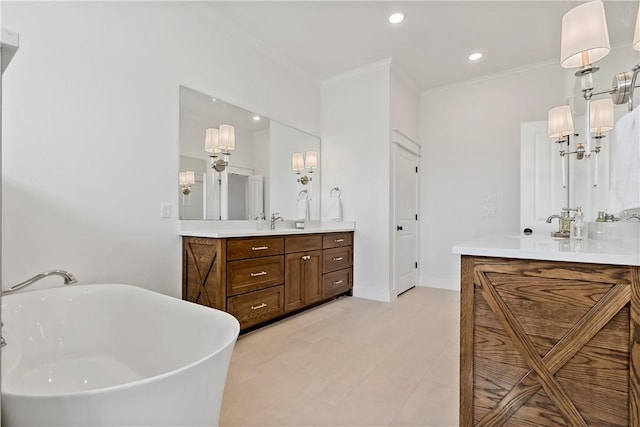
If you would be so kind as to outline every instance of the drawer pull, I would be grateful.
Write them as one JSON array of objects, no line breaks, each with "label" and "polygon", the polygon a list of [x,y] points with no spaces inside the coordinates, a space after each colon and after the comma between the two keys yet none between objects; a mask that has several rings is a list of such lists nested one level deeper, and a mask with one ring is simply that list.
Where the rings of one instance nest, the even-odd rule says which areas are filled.
[{"label": "drawer pull", "polygon": [[338,280],[333,282],[334,285],[338,285],[343,283],[343,280]]},{"label": "drawer pull", "polygon": [[335,244],[336,243],[339,243],[344,242],[344,239],[334,239]]},{"label": "drawer pull", "polygon": [[333,261],[342,261],[343,259],[343,257],[335,257],[334,256]]},{"label": "drawer pull", "polygon": [[309,260],[311,257],[312,256],[306,255],[304,256],[302,256],[302,260]]},{"label": "drawer pull", "polygon": [[251,310],[255,310],[263,308],[267,306],[267,304],[263,302],[259,305],[255,306],[251,306]]},{"label": "drawer pull", "polygon": [[265,250],[269,249],[268,248],[268,246],[259,246],[258,247],[254,247],[250,248],[254,251]]},{"label": "drawer pull", "polygon": [[260,272],[254,273],[250,273],[251,275],[251,277],[256,277],[266,275],[267,273],[266,271],[262,271]]}]

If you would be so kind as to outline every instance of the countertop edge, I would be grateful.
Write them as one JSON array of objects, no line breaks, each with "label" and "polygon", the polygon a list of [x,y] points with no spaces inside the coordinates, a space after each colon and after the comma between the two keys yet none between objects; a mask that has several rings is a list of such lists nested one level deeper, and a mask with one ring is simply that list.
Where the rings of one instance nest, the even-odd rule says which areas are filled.
[{"label": "countertop edge", "polygon": [[452,253],[460,255],[513,258],[536,260],[618,265],[631,266],[640,266],[640,242],[634,241],[608,241],[604,242],[587,239],[583,241],[573,241],[539,237],[535,238],[524,236],[497,236],[459,244],[452,247]]},{"label": "countertop edge", "polygon": [[296,235],[325,233],[342,232],[351,232],[355,231],[355,222],[345,222],[343,223],[324,223],[307,228],[302,229],[290,228],[277,228],[273,230],[268,229],[258,230],[254,228],[235,229],[204,230],[200,227],[196,227],[192,229],[180,229],[178,235],[182,237],[196,237],[219,238],[248,237],[264,237],[273,236]]}]

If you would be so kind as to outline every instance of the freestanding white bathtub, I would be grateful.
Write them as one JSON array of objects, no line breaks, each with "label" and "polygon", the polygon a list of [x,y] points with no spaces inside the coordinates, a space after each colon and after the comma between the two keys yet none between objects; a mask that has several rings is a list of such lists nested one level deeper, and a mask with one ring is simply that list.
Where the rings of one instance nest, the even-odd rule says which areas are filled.
[{"label": "freestanding white bathtub", "polygon": [[25,426],[213,426],[218,424],[222,395],[232,351],[239,333],[239,324],[235,318],[226,313],[132,286],[131,285],[74,285],[7,295],[2,298],[3,335],[7,343],[2,349],[2,427]]}]

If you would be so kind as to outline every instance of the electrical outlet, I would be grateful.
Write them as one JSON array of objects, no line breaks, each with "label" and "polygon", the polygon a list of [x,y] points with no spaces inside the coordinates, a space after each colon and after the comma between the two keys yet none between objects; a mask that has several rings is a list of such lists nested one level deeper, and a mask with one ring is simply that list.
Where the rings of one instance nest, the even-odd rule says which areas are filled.
[{"label": "electrical outlet", "polygon": [[171,216],[171,205],[168,203],[161,203],[160,208],[160,217],[163,218],[170,218]]},{"label": "electrical outlet", "polygon": [[485,217],[496,217],[497,215],[497,209],[488,207],[484,207],[482,211],[482,216]]},{"label": "electrical outlet", "polygon": [[496,204],[497,202],[497,193],[493,192],[489,192],[485,193],[482,193],[481,197],[482,199],[482,203],[491,203]]}]

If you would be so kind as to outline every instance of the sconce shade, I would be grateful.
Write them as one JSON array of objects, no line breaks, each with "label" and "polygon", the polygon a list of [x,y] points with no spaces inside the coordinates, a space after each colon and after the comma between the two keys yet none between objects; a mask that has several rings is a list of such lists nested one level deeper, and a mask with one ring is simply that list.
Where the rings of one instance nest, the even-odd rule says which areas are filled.
[{"label": "sconce shade", "polygon": [[183,171],[179,172],[179,184],[180,186],[184,186],[191,185],[195,183],[195,175],[194,171],[186,171],[182,172]]},{"label": "sconce shade", "polygon": [[215,154],[215,149],[218,147],[219,131],[217,128],[206,128],[205,143],[205,151],[212,154]]},{"label": "sconce shade", "polygon": [[566,104],[561,106],[555,107],[549,110],[548,115],[548,134],[549,138],[553,138],[560,139],[567,135],[574,133],[574,127],[570,107]]},{"label": "sconce shade", "polygon": [[307,151],[305,157],[305,166],[306,168],[311,170],[312,171],[318,168],[318,155],[317,151]]},{"label": "sconce shade", "polygon": [[633,42],[633,49],[639,51],[640,51],[640,6],[638,12],[638,13],[636,21],[636,25],[635,30]]},{"label": "sconce shade", "polygon": [[292,154],[292,170],[296,172],[300,172],[304,170],[304,160],[303,153],[299,152],[295,152],[293,153]]},{"label": "sconce shade", "polygon": [[605,98],[592,101],[590,107],[590,128],[591,132],[601,133],[613,129],[614,125],[614,106],[611,98]]},{"label": "sconce shade", "polygon": [[594,63],[607,55],[610,50],[610,45],[604,7],[602,1],[598,0],[582,4],[572,9],[563,16],[562,23],[561,46],[561,67],[566,68],[575,68]]},{"label": "sconce shade", "polygon": [[231,151],[235,149],[235,129],[232,125],[222,124],[219,127],[218,147],[224,152]]}]

